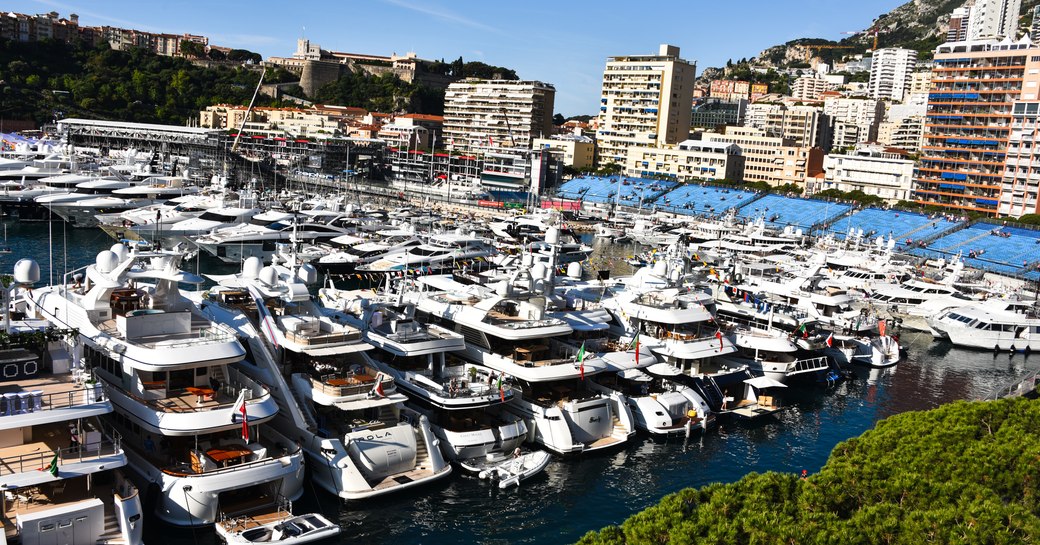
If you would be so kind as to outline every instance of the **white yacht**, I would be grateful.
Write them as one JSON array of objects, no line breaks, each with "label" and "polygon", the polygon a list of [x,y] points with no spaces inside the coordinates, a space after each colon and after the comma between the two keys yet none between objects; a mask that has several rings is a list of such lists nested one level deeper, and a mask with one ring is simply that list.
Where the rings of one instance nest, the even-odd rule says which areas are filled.
[{"label": "white yacht", "polygon": [[[395,299],[402,299],[400,292],[370,301],[371,292],[355,292],[355,303],[344,306],[355,311],[357,323],[364,329],[367,340],[380,349],[372,355],[377,367],[395,378],[396,384],[404,390],[417,410],[428,416],[445,455],[467,468],[470,460],[510,456],[526,439],[529,430],[523,420],[502,408],[520,395],[512,380],[485,367],[466,362],[452,354],[466,349],[464,335],[434,324],[427,324],[416,320],[414,304],[397,305]],[[343,301],[342,296],[330,295],[330,287],[320,290],[324,300]],[[404,282],[398,282],[399,290],[405,290]]]},{"label": "white yacht", "polygon": [[873,337],[858,337],[842,335],[832,335],[826,343],[827,347],[822,350],[823,353],[834,358],[837,363],[843,365],[852,364],[880,368],[890,367],[899,363],[903,359],[898,339],[888,335]]},{"label": "white yacht", "polygon": [[[212,208],[197,216],[163,226],[164,238],[178,242],[183,241],[189,241],[189,237],[203,235],[221,229],[252,222],[254,217],[261,213],[261,209],[248,207],[233,206]],[[270,223],[264,220],[264,224]]]},{"label": "white yacht", "polygon": [[66,203],[52,203],[50,206],[55,213],[74,226],[79,227],[94,227],[101,224],[96,216],[101,215],[113,214],[148,206],[175,197],[195,194],[199,189],[195,186],[185,184],[186,180],[180,177],[150,177],[137,184],[115,189],[109,194],[76,201],[72,204]]},{"label": "white yacht", "polygon": [[614,353],[592,356],[592,349],[573,344],[570,338],[575,330],[564,320],[546,316],[546,298],[553,293],[551,287],[541,293],[533,291],[539,283],[521,272],[513,281],[500,284],[497,292],[480,285],[463,285],[446,276],[425,276],[417,280],[423,291],[405,295],[416,305],[419,316],[462,334],[468,340],[462,358],[513,378],[522,387],[522,397],[505,406],[507,410],[523,418],[529,431],[527,439],[560,454],[587,452],[622,445],[635,433],[633,417],[620,395],[597,392],[590,389],[585,378],[611,368],[610,358],[615,358],[618,366],[631,365],[629,353]]},{"label": "white yacht", "polygon": [[656,376],[647,373],[640,369],[627,369],[613,373],[601,373],[592,378],[593,388],[620,393],[628,404],[634,417],[636,428],[658,438],[676,435],[690,434],[692,430],[706,431],[715,425],[715,416],[702,396],[692,388],[674,380],[670,377]]},{"label": "white yacht", "polygon": [[279,401],[287,410],[273,424],[284,433],[298,438],[309,458],[315,482],[334,495],[350,500],[359,500],[419,486],[449,476],[452,467],[442,456],[427,417],[403,406],[406,397],[398,391],[394,377],[379,370],[365,352],[372,348],[345,314],[321,307],[309,294],[307,284],[316,281],[316,271],[310,264],[290,267],[278,263],[264,268],[259,258],[251,257],[244,262],[242,274],[221,278],[221,284],[211,290],[204,307],[216,319],[232,324],[245,339],[258,366],[253,372],[269,384],[275,384]]},{"label": "white yacht", "polygon": [[395,253],[387,254],[382,258],[375,261],[357,266],[356,270],[360,272],[393,272],[420,269],[444,272],[451,270],[460,264],[483,260],[493,254],[494,248],[485,240],[476,236],[454,233],[430,235],[425,244],[409,247]]},{"label": "white yacht", "polygon": [[[139,545],[142,541],[144,523],[140,497],[135,486],[123,477],[120,469],[128,463],[120,436],[102,425],[98,417],[111,413],[114,409],[103,387],[86,374],[60,340],[49,341],[41,349],[36,342],[20,343],[19,338],[43,333],[54,340],[75,332],[52,328],[51,321],[27,319],[11,320],[5,316],[5,332],[11,346],[0,351],[3,379],[0,383],[0,430],[6,438],[0,450],[4,479],[2,513],[6,542],[89,544],[111,542]],[[7,305],[6,294],[22,286],[29,287],[39,278],[38,267],[29,260],[22,260],[15,267],[15,285],[5,291],[4,309],[21,314],[27,309],[24,300]]]},{"label": "white yacht", "polygon": [[60,285],[35,290],[29,299],[31,313],[78,331],[78,338],[67,341],[76,350],[81,350],[87,367],[104,385],[116,409],[107,422],[123,436],[131,474],[156,508],[150,515],[176,526],[210,525],[227,515],[302,495],[303,455],[297,443],[265,425],[279,410],[270,390],[241,371],[246,353],[232,329],[209,319],[179,291],[180,283],[199,284],[203,279],[177,269],[183,254],[173,251],[136,253],[119,244],[99,254],[94,264],[67,274]]},{"label": "white yacht", "polygon": [[[346,229],[325,223],[293,220],[293,214],[285,213],[285,217],[265,225],[244,224],[239,226],[213,231],[208,234],[198,236],[192,240],[200,249],[226,263],[238,263],[250,257],[259,257],[264,261],[270,261],[278,250],[277,243],[285,243],[294,238],[302,242],[311,243],[328,240],[348,233]],[[257,220],[262,215],[257,215],[252,220]]]},{"label": "white yacht", "polygon": [[322,271],[338,274],[353,273],[356,268],[381,259],[388,255],[404,251],[422,244],[422,240],[410,229],[389,229],[376,232],[371,238],[365,238],[350,234],[333,238],[326,243],[321,243],[335,248],[313,262]]},{"label": "white yacht", "polygon": [[1006,302],[994,300],[954,308],[927,319],[934,337],[945,338],[957,346],[998,351],[1040,351],[1040,317],[1034,308],[1026,312],[1009,311]]}]

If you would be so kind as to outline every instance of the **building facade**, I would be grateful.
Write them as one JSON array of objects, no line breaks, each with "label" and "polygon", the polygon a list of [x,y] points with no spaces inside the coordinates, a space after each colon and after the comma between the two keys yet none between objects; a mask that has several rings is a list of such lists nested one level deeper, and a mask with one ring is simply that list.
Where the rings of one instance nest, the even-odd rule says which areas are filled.
[{"label": "building facade", "polygon": [[743,182],[764,182],[774,186],[790,183],[803,184],[806,177],[822,173],[823,149],[795,146],[793,140],[767,135],[764,130],[748,127],[725,127],[722,132],[711,132],[699,134],[701,141],[734,144],[740,148],[744,164],[742,178]]},{"label": "building facade", "polygon": [[662,177],[682,182],[726,179],[731,180],[738,180],[742,177],[743,161],[740,148],[734,144],[688,140],[675,145],[668,145],[660,147],[632,147],[628,149],[625,171],[628,176],[649,178]]},{"label": "building facade", "polygon": [[534,140],[533,150],[547,150],[560,164],[582,171],[593,168],[595,156],[595,141],[589,137],[571,134],[562,134],[547,138],[538,138]]},{"label": "building facade", "polygon": [[1017,42],[991,40],[942,44],[936,50],[923,146],[915,183],[914,200],[919,203],[997,215],[1004,185],[1005,160],[1012,131],[1012,105],[1017,101],[1037,101],[1040,83],[1040,51],[1027,40]]},{"label": "building facade", "polygon": [[800,76],[792,85],[791,96],[796,99],[814,101],[819,99],[821,94],[830,89],[830,86],[825,79],[814,74]]},{"label": "building facade", "polygon": [[1036,146],[1040,138],[1040,102],[1015,102],[1012,109],[1012,121],[1007,150],[1007,154],[998,207],[998,215],[1005,216],[1019,217],[1023,215],[1040,213],[1040,200],[1037,195],[1040,190],[1040,146]]},{"label": "building facade", "polygon": [[694,105],[691,114],[691,127],[713,128],[726,125],[739,125],[743,124],[748,101],[743,99],[739,99],[731,101],[714,98],[706,98]]},{"label": "building facade", "polygon": [[851,147],[861,143],[876,141],[878,127],[884,115],[884,105],[881,101],[874,99],[864,99],[829,97],[824,102],[823,111],[833,123],[833,136],[832,147],[837,148]]},{"label": "building facade", "polygon": [[906,158],[900,151],[877,146],[861,146],[849,154],[830,154],[823,161],[825,176],[813,192],[831,189],[847,192],[858,191],[883,198],[892,203],[909,199],[912,190],[914,162]]},{"label": "building facade", "polygon": [[917,54],[915,50],[899,48],[886,48],[875,50],[868,83],[868,96],[874,99],[884,99],[896,101],[902,101],[910,86],[910,81],[917,59]]},{"label": "building facade", "polygon": [[947,36],[947,42],[966,41],[974,41],[982,39],[990,39],[1015,38],[1021,7],[1021,0],[970,0],[965,5],[954,10],[951,14]]},{"label": "building facade", "polygon": [[692,98],[697,65],[679,58],[679,47],[662,44],[657,55],[637,55],[610,57],[607,61],[603,77],[599,122],[596,137],[598,149],[597,163],[625,163],[628,148],[633,146],[656,147],[685,141],[689,134]]},{"label": "building facade", "polygon": [[535,138],[546,137],[553,133],[552,117],[554,109],[555,89],[552,85],[536,81],[490,80],[469,79],[450,84],[445,94],[443,136],[446,148],[462,151],[474,151],[505,147],[530,149],[532,142]]},{"label": "building facade", "polygon": [[829,118],[824,114],[820,108],[809,106],[787,106],[786,104],[756,103],[748,106],[744,125],[761,129],[769,136],[775,136],[792,140],[794,146],[805,147],[819,147],[823,149],[830,149],[831,139]]}]

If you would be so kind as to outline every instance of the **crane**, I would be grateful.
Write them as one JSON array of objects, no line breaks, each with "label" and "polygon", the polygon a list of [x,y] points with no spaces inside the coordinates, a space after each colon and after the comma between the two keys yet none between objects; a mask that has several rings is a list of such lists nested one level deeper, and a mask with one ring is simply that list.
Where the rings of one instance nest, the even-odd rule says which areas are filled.
[{"label": "crane", "polygon": [[873,35],[873,44],[871,50],[872,52],[878,48],[878,37],[881,30],[880,22],[876,22],[871,28],[859,31],[851,31],[843,32],[840,34],[851,35]]}]

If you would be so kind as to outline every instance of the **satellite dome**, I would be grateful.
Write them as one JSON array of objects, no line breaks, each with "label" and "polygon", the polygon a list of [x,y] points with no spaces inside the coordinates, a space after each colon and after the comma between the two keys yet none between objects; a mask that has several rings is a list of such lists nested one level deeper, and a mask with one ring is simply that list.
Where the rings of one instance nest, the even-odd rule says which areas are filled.
[{"label": "satellite dome", "polygon": [[249,280],[256,279],[258,276],[263,266],[261,258],[256,256],[252,256],[243,261],[242,274],[242,278]]},{"label": "satellite dome", "polygon": [[40,277],[40,269],[38,263],[31,259],[20,259],[14,266],[13,274],[15,282],[22,284],[33,284],[39,281]]},{"label": "satellite dome", "polygon": [[259,272],[259,277],[260,281],[270,286],[276,285],[278,277],[275,267],[267,266],[262,268]]},{"label": "satellite dome", "polygon": [[114,244],[110,249],[117,257],[118,261],[116,263],[121,262],[127,258],[129,251],[125,245],[121,244]]},{"label": "satellite dome", "polygon": [[99,253],[96,258],[96,267],[99,272],[104,273],[108,273],[114,270],[120,262],[119,256],[113,251],[107,250]]},{"label": "satellite dome", "polygon": [[318,279],[318,271],[312,264],[307,263],[300,266],[297,272],[297,278],[305,284],[314,284]]}]

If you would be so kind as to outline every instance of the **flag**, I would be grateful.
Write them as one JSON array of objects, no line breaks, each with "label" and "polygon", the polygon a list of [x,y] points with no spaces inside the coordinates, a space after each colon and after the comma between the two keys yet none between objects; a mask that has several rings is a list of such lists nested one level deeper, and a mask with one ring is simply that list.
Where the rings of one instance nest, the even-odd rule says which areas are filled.
[{"label": "flag", "polygon": [[240,412],[242,420],[242,438],[247,444],[250,439],[248,424],[248,420],[247,413],[246,404],[244,400],[244,394],[245,390],[243,388],[242,393],[242,402],[240,406]]},{"label": "flag", "polygon": [[886,326],[886,321],[884,320],[879,320],[878,322],[879,334],[881,336],[885,336]]},{"label": "flag", "polygon": [[724,344],[722,340],[723,336],[721,332],[721,329],[717,329],[715,336],[720,342],[720,350],[724,349]]},{"label": "flag", "polygon": [[830,333],[825,342],[828,347],[832,347],[833,345],[833,333]]},{"label": "flag", "polygon": [[39,471],[45,471],[50,473],[54,477],[58,477],[58,455],[56,452],[49,465],[39,469]]},{"label": "flag", "polygon": [[382,379],[381,381],[381,376],[377,376],[375,384],[372,390],[372,394],[377,397],[382,398],[386,397],[381,385]]},{"label": "flag", "polygon": [[581,381],[586,377],[584,375],[585,343],[583,342],[578,353],[579,368]]},{"label": "flag", "polygon": [[504,402],[505,400],[503,384],[502,377],[502,373],[500,373],[497,383],[497,387],[499,391],[500,399],[500,401]]},{"label": "flag", "polygon": [[802,335],[803,338],[807,338],[808,334],[807,329],[805,323],[802,323],[797,330],[797,333]]},{"label": "flag", "polygon": [[637,332],[632,342],[631,346],[635,352],[635,364],[638,365],[639,363],[639,358],[640,354],[639,353],[640,349],[639,338],[639,332]]}]

